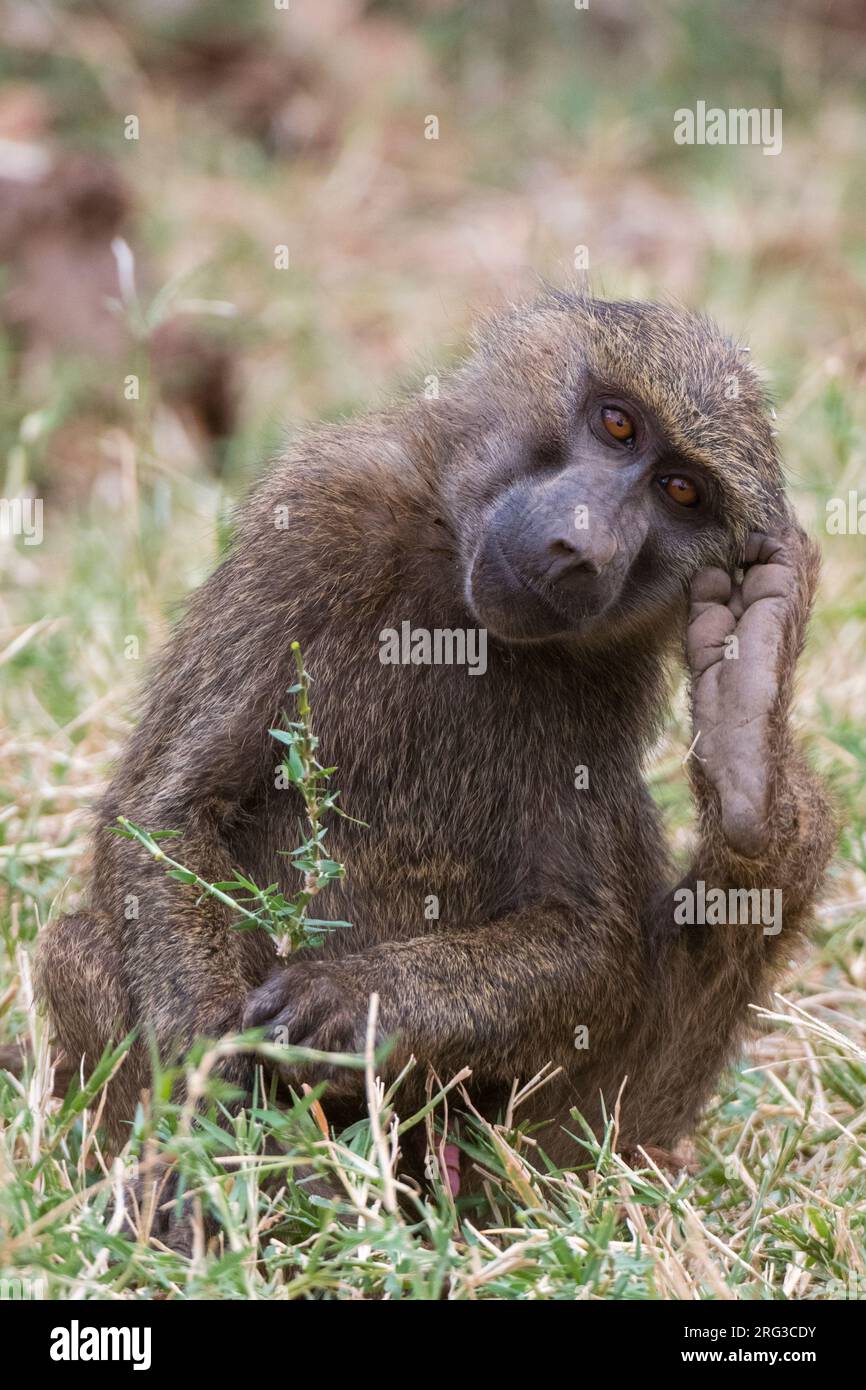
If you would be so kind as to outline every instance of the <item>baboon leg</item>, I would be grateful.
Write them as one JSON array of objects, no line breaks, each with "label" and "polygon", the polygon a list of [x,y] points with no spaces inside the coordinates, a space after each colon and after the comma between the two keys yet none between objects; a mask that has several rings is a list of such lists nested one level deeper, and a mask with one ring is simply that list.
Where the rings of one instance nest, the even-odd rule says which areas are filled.
[{"label": "baboon leg", "polygon": [[[90,1074],[107,1048],[117,1044],[133,1027],[128,997],[123,984],[120,958],[114,930],[107,918],[95,914],[81,913],[60,917],[48,926],[40,941],[36,964],[37,995],[48,1014],[53,1044],[57,1050],[55,1093],[63,1095],[73,1077]],[[140,1089],[145,1082],[144,1058],[134,1044],[110,1083],[103,1118],[112,1144],[123,1144],[126,1135],[118,1120],[121,1115],[132,1116]]]}]

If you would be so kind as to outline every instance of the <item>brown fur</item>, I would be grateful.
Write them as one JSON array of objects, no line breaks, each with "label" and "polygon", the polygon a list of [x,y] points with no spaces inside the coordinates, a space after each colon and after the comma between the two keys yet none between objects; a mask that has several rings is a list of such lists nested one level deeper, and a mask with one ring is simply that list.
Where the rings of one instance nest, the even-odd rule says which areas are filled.
[{"label": "brown fur", "polygon": [[[789,526],[778,461],[759,384],[735,349],[709,323],[677,310],[551,295],[488,326],[468,363],[442,384],[440,399],[309,433],[240,506],[232,552],[195,598],[150,687],[146,709],[97,815],[96,864],[88,912],[52,923],[41,946],[40,983],[61,1049],[93,1064],[106,1044],[136,1024],[153,1031],[164,1057],[240,1026],[252,996],[254,1016],[268,1016],[293,981],[295,1030],[319,1046],[358,1046],[372,989],[380,994],[383,1031],[401,1035],[391,1070],[413,1053],[444,1076],[468,1063],[476,1102],[495,1115],[517,1075],[525,1081],[551,1060],[564,1071],[534,1102],[549,1153],[562,1161],[578,1154],[562,1127],[575,1104],[597,1126],[629,1075],[621,1106],[621,1142],[671,1148],[688,1132],[776,972],[803,930],[832,847],[832,826],[822,790],[793,746],[787,720],[791,683],[818,569],[814,550],[803,541],[800,587],[786,619],[766,749],[769,792],[761,851],[750,858],[732,850],[722,832],[719,789],[691,759],[700,833],[690,877],[718,886],[783,888],[785,928],[776,939],[747,926],[682,928],[673,923],[667,850],[640,768],[663,718],[668,658],[683,634],[689,582],[705,565],[731,565],[751,529]],[[643,403],[677,453],[705,468],[717,490],[721,521],[670,560],[668,599],[583,641],[489,642],[487,674],[471,678],[463,667],[390,667],[379,661],[379,631],[405,620],[427,628],[476,626],[464,600],[465,537],[495,492],[502,453],[517,438],[552,446],[563,435],[587,374]],[[369,828],[334,819],[329,842],[349,871],[320,911],[355,923],[273,975],[274,955],[265,935],[232,930],[224,909],[170,882],[139,848],[103,832],[119,813],[150,829],[182,830],[177,856],[213,881],[240,867],[260,882],[296,886],[280,852],[297,843],[295,794],[273,786],[277,753],[267,731],[287,703],[295,638],[304,650],[324,763],[337,765],[343,805]],[[147,1051],[141,1045],[112,1082],[107,1121],[120,1141],[147,1076]],[[591,766],[591,787],[574,791],[576,763]],[[247,1087],[250,1062],[233,1061],[232,1079]],[[440,898],[439,920],[423,917],[427,894]],[[335,1084],[351,1116],[363,1099]],[[574,1029],[589,1027],[589,1050],[574,1049]],[[274,508],[289,506],[289,529],[274,527]]]}]

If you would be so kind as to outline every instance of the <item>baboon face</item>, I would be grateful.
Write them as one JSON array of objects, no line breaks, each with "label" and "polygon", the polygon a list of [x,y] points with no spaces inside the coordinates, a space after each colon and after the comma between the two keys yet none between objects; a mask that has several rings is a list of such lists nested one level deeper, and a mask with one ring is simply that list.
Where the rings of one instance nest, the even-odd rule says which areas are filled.
[{"label": "baboon face", "polygon": [[672,445],[652,413],[631,395],[590,383],[559,441],[516,440],[487,474],[500,485],[477,523],[467,558],[466,598],[478,621],[499,637],[516,641],[539,641],[568,635],[581,636],[623,620],[659,615],[678,601],[692,575],[711,555],[723,561],[729,545],[717,486],[705,467]]},{"label": "baboon face", "polygon": [[554,295],[543,310],[524,320],[518,314],[483,342],[472,384],[480,400],[488,400],[488,427],[456,460],[445,483],[463,566],[465,599],[476,620],[504,640],[537,642],[553,639],[614,640],[628,628],[669,624],[684,601],[690,581],[701,566],[738,564],[749,531],[779,521],[785,510],[781,473],[761,383],[740,351],[710,322],[669,306],[594,301]]}]

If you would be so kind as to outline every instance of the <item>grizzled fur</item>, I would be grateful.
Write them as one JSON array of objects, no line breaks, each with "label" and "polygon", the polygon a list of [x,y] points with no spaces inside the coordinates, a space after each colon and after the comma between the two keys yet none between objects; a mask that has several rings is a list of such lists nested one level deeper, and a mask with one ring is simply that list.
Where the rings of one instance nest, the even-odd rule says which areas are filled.
[{"label": "grizzled fur", "polygon": [[[560,1160],[576,1154],[562,1127],[575,1105],[595,1124],[621,1091],[621,1143],[670,1147],[690,1129],[759,1001],[804,928],[832,846],[832,823],[821,788],[793,746],[786,712],[817,573],[816,551],[791,525],[762,389],[740,353],[706,321],[670,307],[605,302],[553,293],[488,325],[468,362],[441,383],[440,398],[369,419],[317,429],[301,439],[239,508],[234,548],[194,599],[150,686],[145,711],[97,813],[95,865],[88,910],[50,925],[41,950],[40,984],[62,1052],[92,1067],[104,1047],[134,1026],[154,1032],[163,1057],[177,1055],[200,1033],[213,1037],[280,1014],[290,980],[293,1040],[324,1048],[360,1046],[370,991],[380,994],[382,1032],[401,1037],[389,1064],[392,1073],[412,1053],[444,1078],[468,1063],[474,1100],[495,1116],[517,1076],[527,1081],[550,1060],[564,1071],[533,1100],[547,1150]],[[471,536],[500,484],[502,451],[515,450],[515,470],[555,463],[586,377],[643,404],[678,454],[706,470],[718,519],[673,558],[667,595],[580,639],[513,643],[490,637],[487,674],[471,678],[461,666],[386,666],[379,661],[379,632],[388,627],[476,627],[465,593]],[[723,766],[715,781],[691,759],[700,834],[688,882],[784,890],[784,927],[777,938],[756,927],[679,927],[673,923],[671,871],[661,825],[640,771],[663,719],[670,659],[682,645],[690,585],[700,571],[724,579],[757,528],[792,534],[796,587],[767,647],[771,688],[758,759],[767,769],[757,827],[725,828],[725,729],[707,766]],[[337,766],[344,807],[368,827],[333,819],[330,845],[349,870],[316,910],[354,923],[278,969],[265,934],[234,931],[222,906],[170,881],[139,847],[103,833],[120,813],[148,829],[181,829],[176,855],[213,882],[240,868],[259,882],[297,886],[281,852],[297,843],[296,794],[275,788],[276,750],[267,732],[288,702],[293,639],[304,649],[323,763]],[[107,1120],[120,1141],[149,1072],[142,1044],[111,1081]],[[329,1115],[358,1113],[355,1073],[333,1079]],[[246,1088],[252,1062],[233,1058],[228,1075]],[[710,625],[726,613],[713,593],[701,600]],[[574,790],[575,765],[590,767],[590,787]],[[439,920],[424,919],[428,894],[439,897]],[[574,1049],[577,1026],[589,1028],[589,1049]],[[704,684],[709,719],[717,709]],[[134,893],[139,916],[124,913]],[[289,527],[274,525],[287,506]]]}]

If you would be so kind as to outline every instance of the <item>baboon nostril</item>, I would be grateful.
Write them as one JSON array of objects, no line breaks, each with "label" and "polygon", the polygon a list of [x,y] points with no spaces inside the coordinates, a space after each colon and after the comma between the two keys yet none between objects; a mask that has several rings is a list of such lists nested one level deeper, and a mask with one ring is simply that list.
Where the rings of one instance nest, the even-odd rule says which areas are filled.
[{"label": "baboon nostril", "polygon": [[594,578],[600,573],[602,566],[581,544],[579,539],[573,541],[565,536],[557,536],[548,542],[546,549],[547,565],[546,579],[554,583],[570,580]]}]

